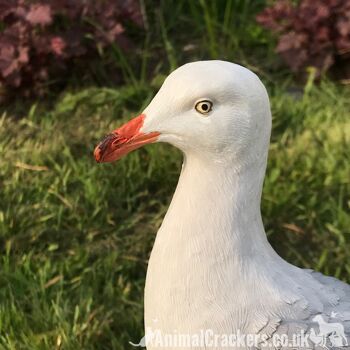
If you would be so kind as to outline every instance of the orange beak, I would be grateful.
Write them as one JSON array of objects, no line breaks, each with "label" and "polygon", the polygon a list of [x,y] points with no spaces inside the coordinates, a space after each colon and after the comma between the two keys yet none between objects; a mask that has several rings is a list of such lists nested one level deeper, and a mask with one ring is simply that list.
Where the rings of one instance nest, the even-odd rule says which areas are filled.
[{"label": "orange beak", "polygon": [[144,123],[145,115],[141,114],[106,136],[103,139],[96,147],[94,151],[94,156],[97,162],[110,162],[118,160],[128,153],[141,147],[146,144],[157,141],[160,132],[142,133],[140,130]]}]

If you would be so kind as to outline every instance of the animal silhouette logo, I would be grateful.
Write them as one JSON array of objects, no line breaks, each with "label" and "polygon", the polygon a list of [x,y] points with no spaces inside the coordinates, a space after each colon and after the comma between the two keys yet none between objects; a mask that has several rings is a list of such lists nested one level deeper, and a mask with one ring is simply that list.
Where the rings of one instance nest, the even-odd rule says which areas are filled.
[{"label": "animal silhouette logo", "polygon": [[344,327],[341,323],[337,322],[327,322],[323,319],[322,315],[316,315],[313,319],[313,321],[318,323],[319,330],[317,334],[315,329],[311,327],[310,334],[310,339],[315,345],[323,347],[327,349],[331,349],[337,347],[344,347],[348,346],[348,341],[345,335]]},{"label": "animal silhouette logo", "polygon": [[[129,344],[135,347],[140,347],[144,348],[151,343],[154,338],[156,334],[155,330],[154,332],[150,327],[147,327],[146,332],[146,334],[142,337],[138,343],[134,343],[130,341],[129,340]],[[155,323],[159,322],[158,321],[156,318],[152,321]]]},{"label": "animal silhouette logo", "polygon": [[130,341],[129,340],[129,344],[135,347],[146,347],[147,343],[147,340],[145,335],[138,343],[134,343]]}]

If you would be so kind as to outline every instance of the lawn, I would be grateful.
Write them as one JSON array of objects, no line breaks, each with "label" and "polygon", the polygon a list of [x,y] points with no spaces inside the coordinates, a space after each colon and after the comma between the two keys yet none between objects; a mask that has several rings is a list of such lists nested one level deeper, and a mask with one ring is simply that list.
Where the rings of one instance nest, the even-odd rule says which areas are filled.
[{"label": "lawn", "polygon": [[[182,154],[167,144],[150,145],[113,164],[97,164],[93,157],[93,148],[105,134],[144,109],[158,89],[165,75],[183,62],[218,57],[241,63],[256,72],[266,84],[270,95],[273,117],[273,126],[267,173],[263,191],[262,210],[266,231],[273,246],[286,260],[301,267],[314,269],[350,282],[350,88],[325,78],[314,84],[311,74],[305,87],[283,66],[274,52],[275,41],[256,24],[254,15],[264,7],[265,1],[238,0],[193,2],[168,0],[153,12],[149,12],[149,24],[142,47],[123,55],[115,49],[109,57],[107,52],[93,68],[99,79],[94,85],[89,79],[83,83],[73,76],[64,91],[57,94],[55,90],[42,102],[16,100],[14,104],[1,108],[0,125],[0,349],[13,350],[91,349],[119,350],[132,348],[128,341],[138,342],[143,335],[143,291],[148,259],[156,233],[172,197],[181,168]],[[108,81],[104,67],[111,63],[111,56],[123,74],[123,84],[116,85]]]},{"label": "lawn", "polygon": [[[181,154],[170,146],[161,144],[148,146],[131,154],[117,163],[100,165],[94,162],[92,151],[100,137],[126,119],[140,111],[155,91],[152,87],[143,86],[138,90],[128,87],[117,89],[93,88],[64,94],[50,110],[41,110],[39,105],[33,105],[28,114],[18,121],[4,114],[0,126],[0,155],[1,159],[0,182],[2,190],[0,206],[0,234],[2,250],[0,273],[0,344],[3,349],[127,349],[129,340],[137,341],[143,333],[143,290],[147,261],[157,229],[165,213],[175,187],[181,165]],[[319,87],[311,86],[305,91],[295,95],[282,88],[270,88],[273,116],[273,133],[262,205],[265,224],[270,240],[278,252],[289,261],[299,266],[316,269],[350,282],[349,240],[350,174],[350,123],[349,118],[350,94],[348,89],[324,81]]]}]

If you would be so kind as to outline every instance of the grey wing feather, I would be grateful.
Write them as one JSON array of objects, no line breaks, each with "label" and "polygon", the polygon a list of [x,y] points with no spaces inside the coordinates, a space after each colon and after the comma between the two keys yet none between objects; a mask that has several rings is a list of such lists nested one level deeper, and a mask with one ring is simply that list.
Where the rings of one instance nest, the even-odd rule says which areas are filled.
[{"label": "grey wing feather", "polygon": [[[322,285],[325,289],[329,291],[332,302],[324,301],[323,313],[315,313],[310,311],[308,317],[302,320],[292,320],[282,319],[273,336],[287,336],[288,340],[301,345],[297,347],[288,346],[276,347],[284,350],[291,349],[299,349],[322,350],[328,349],[337,350],[350,350],[350,285],[347,284],[335,278],[326,276],[312,270],[303,270],[309,274]],[[296,340],[302,333],[306,334],[307,343],[301,339]],[[335,293],[338,297],[336,303],[332,297]]]}]

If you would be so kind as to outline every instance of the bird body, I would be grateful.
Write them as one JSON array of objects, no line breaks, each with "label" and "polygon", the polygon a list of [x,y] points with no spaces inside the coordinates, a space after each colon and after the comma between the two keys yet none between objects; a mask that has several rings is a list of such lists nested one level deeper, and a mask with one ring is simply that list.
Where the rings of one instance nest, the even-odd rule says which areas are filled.
[{"label": "bird body", "polygon": [[[263,334],[270,336],[279,331],[291,335],[314,326],[313,316],[320,314],[330,317],[332,310],[350,310],[350,288],[345,284],[332,278],[323,276],[312,271],[301,269],[289,264],[279,257],[267,241],[258,207],[254,206],[261,190],[262,179],[264,170],[249,169],[242,173],[235,173],[228,167],[222,165],[207,169],[199,160],[187,156],[173,200],[157,235],[148,266],[145,294],[145,317],[146,329],[159,329],[164,334],[171,334],[175,331],[182,334],[197,334],[203,329],[210,329],[216,334],[235,334],[239,331],[244,334]],[[246,193],[250,193],[251,198],[246,198]]]},{"label": "bird body", "polygon": [[[155,329],[162,334],[198,334],[204,330],[210,330],[214,334],[243,334],[262,335],[269,339],[277,334],[291,335],[312,330],[312,339],[318,339],[321,324],[318,315],[323,320],[341,323],[348,338],[350,331],[350,286],[335,279],[310,270],[301,269],[286,262],[274,251],[267,239],[260,212],[260,202],[266,167],[271,127],[271,115],[268,96],[265,87],[254,73],[238,65],[221,61],[201,61],[184,65],[172,73],[139,119],[134,119],[133,129],[137,130],[133,136],[125,138],[125,127],[115,130],[103,145],[96,148],[95,154],[98,161],[118,159],[141,142],[168,142],[184,152],[184,161],[178,185],[167,213],[157,235],[148,265],[145,292],[145,328],[151,337]],[[233,348],[251,349],[260,348],[261,344],[241,344]],[[195,349],[212,349],[211,344],[200,344]],[[163,348],[149,342],[146,346],[148,350]],[[311,341],[309,349],[317,349],[318,345]],[[341,339],[342,350],[348,345],[345,339]],[[166,346],[170,349],[185,349],[180,346]]]}]

